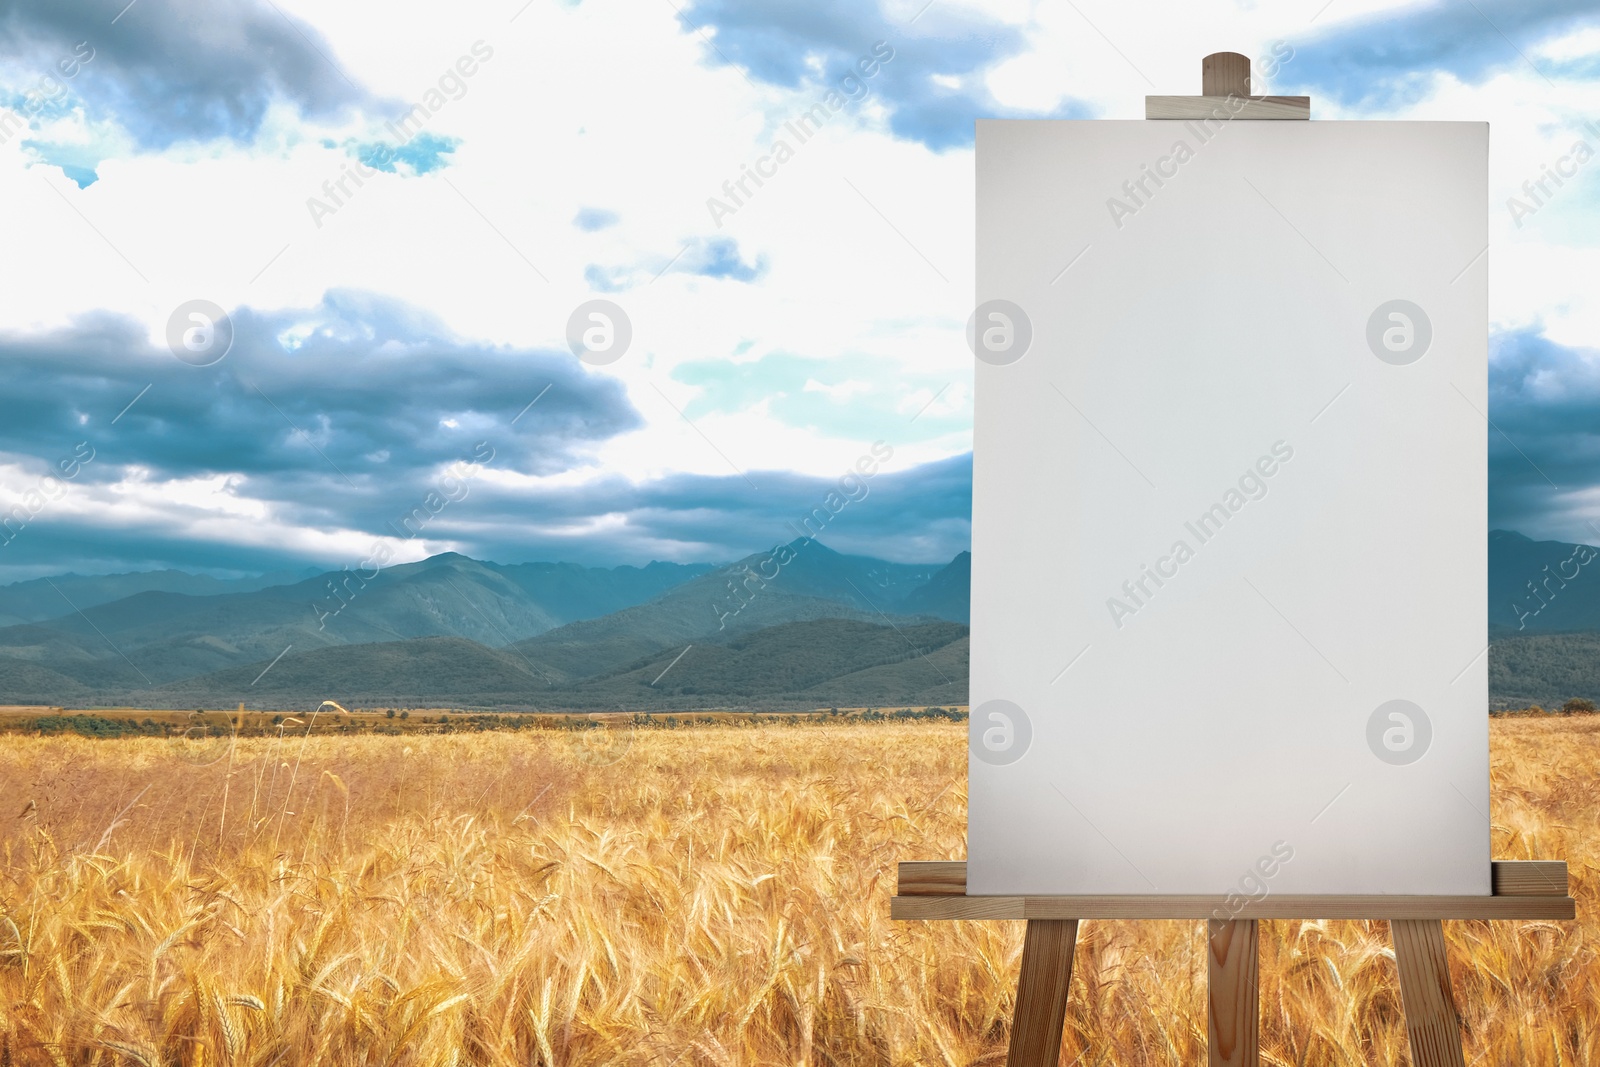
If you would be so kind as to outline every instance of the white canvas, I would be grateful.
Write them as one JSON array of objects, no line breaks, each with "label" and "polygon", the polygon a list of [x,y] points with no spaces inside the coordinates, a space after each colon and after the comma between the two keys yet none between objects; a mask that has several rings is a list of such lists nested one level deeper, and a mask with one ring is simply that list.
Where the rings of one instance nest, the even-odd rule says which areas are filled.
[{"label": "white canvas", "polygon": [[977,894],[1048,893],[1489,893],[1486,631],[1486,373],[1487,125],[1475,122],[1139,121],[980,121],[977,138],[977,380],[974,487],[968,892]]}]

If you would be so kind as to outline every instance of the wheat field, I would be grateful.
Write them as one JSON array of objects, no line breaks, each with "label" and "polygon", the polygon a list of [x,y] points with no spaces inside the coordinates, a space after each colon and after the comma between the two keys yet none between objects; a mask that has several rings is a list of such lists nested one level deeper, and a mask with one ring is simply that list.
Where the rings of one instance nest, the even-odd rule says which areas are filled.
[{"label": "wheat field", "polygon": [[[0,1064],[271,1065],[795,1065],[1002,1064],[1022,938],[1022,923],[895,923],[887,918],[894,860],[964,855],[964,728],[922,723],[705,727],[585,736],[554,732],[252,739],[200,751],[164,740],[4,737],[0,758]],[[1600,1064],[1600,973],[1595,922],[1600,718],[1498,718],[1492,727],[1496,857],[1569,859],[1582,922],[1446,923],[1471,1064]],[[1313,1065],[1408,1063],[1394,963],[1384,922],[1262,923],[1262,1062]],[[1062,1065],[1192,1065],[1205,1061],[1202,923],[1086,922],[1081,929]]]}]

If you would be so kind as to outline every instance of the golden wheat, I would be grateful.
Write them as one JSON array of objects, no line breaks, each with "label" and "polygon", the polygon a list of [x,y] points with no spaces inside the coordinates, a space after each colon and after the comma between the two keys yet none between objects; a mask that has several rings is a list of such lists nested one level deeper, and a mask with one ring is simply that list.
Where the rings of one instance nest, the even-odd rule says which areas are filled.
[{"label": "golden wheat", "polygon": [[[639,731],[625,751],[562,733],[247,740],[210,754],[164,741],[9,737],[0,751],[0,1064],[255,1065],[695,1065],[1000,1064],[1023,932],[1020,923],[893,923],[886,917],[895,859],[960,857],[964,852],[964,730],[954,725],[772,726]],[[1544,1066],[1600,1063],[1600,971],[1593,923],[1447,923],[1471,1062]],[[1273,922],[1262,925],[1263,1062],[1287,1066],[1408,1063],[1392,954],[1385,923]],[[1201,923],[1084,923],[1074,974],[1063,1065],[1197,1064],[1205,1054]],[[1568,858],[1582,916],[1594,915],[1600,719],[1501,719],[1493,724],[1494,845],[1500,858]]]}]

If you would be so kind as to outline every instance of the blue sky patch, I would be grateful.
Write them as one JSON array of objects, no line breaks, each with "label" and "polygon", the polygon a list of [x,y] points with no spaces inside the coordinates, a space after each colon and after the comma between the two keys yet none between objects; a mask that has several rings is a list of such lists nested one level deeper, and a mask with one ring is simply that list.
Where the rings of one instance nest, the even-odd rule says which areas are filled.
[{"label": "blue sky patch", "polygon": [[460,139],[424,131],[417,134],[404,144],[397,147],[390,142],[382,140],[367,142],[352,141],[347,143],[347,149],[364,165],[383,172],[411,176],[419,176],[442,168],[450,162],[446,158],[461,144]]},{"label": "blue sky patch", "polygon": [[592,232],[607,228],[614,225],[619,221],[619,217],[615,212],[595,207],[582,207],[577,213],[573,221],[578,228],[586,232]]}]

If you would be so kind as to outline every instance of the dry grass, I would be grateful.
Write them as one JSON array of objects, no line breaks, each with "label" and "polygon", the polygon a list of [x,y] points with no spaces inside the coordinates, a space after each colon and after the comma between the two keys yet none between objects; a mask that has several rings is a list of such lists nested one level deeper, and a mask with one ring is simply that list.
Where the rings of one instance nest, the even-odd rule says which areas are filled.
[{"label": "dry grass", "polygon": [[[965,734],[957,725],[698,727],[692,731],[642,731],[619,761],[599,767],[581,746],[595,739],[558,733],[246,740],[218,763],[195,768],[170,741],[4,738],[0,765],[0,1064],[639,1064],[723,1067],[734,1064],[1000,1064],[1023,931],[1020,923],[891,923],[886,916],[893,860],[963,855]],[[1595,926],[1600,719],[1512,719],[1493,723],[1496,855],[1505,858],[1567,857],[1587,923],[1447,923],[1472,1063],[1542,1066],[1600,1063],[1600,977]],[[1262,990],[1264,1062],[1307,1065],[1408,1063],[1385,923],[1264,923]],[[1082,929],[1063,1064],[1197,1064],[1205,1057],[1200,923],[1091,923]]]}]

